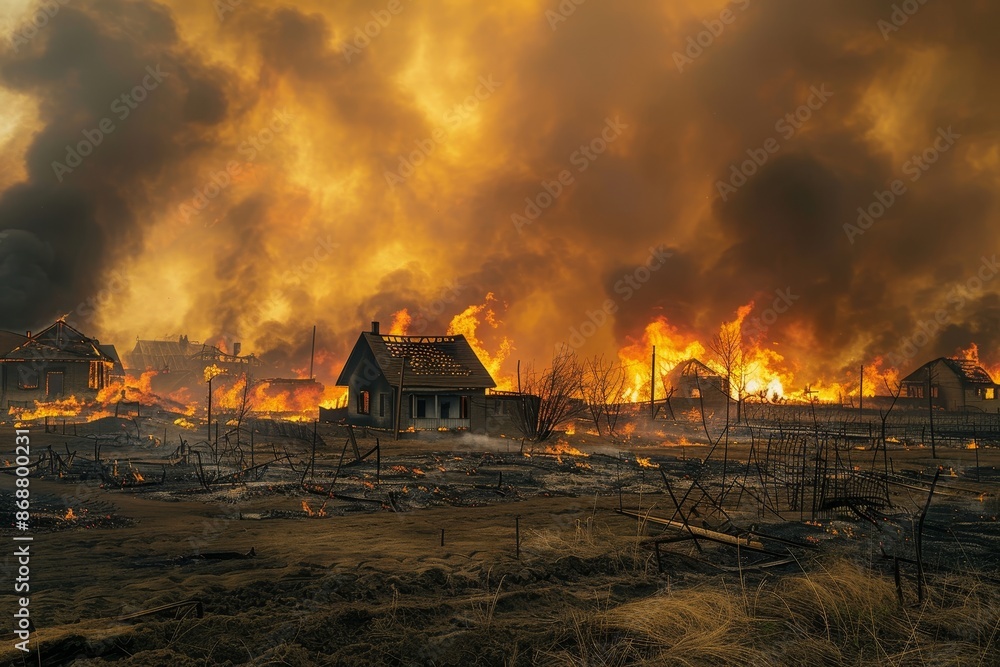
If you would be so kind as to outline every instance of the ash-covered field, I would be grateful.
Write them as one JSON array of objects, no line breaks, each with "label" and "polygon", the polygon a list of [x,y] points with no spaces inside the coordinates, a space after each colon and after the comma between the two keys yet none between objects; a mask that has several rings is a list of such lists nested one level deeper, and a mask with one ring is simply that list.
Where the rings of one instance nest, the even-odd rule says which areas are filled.
[{"label": "ash-covered field", "polygon": [[[168,412],[133,418],[106,418],[86,424],[31,424],[31,653],[21,653],[8,629],[0,658],[11,665],[403,665],[1000,664],[1000,479],[997,448],[938,444],[935,459],[922,443],[889,443],[748,428],[732,428],[727,442],[694,421],[657,422],[655,429],[631,428],[617,439],[588,434],[585,421],[545,443],[449,433],[402,438],[333,425],[262,421],[244,425],[212,441]],[[0,517],[8,543],[14,534],[14,470],[0,474]],[[7,548],[3,577],[13,582],[18,564]]]}]

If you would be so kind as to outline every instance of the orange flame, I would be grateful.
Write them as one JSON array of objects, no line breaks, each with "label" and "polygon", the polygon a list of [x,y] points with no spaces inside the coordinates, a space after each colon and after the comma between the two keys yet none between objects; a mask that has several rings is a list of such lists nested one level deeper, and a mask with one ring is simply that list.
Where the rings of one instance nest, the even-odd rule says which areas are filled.
[{"label": "orange flame", "polygon": [[[736,341],[738,349],[730,369],[730,392],[733,398],[756,397],[769,401],[780,400],[838,402],[858,396],[860,387],[857,368],[840,382],[814,381],[807,385],[796,380],[794,371],[780,352],[767,346],[765,341],[752,339],[744,335],[744,323],[755,305],[751,302],[737,309],[732,320],[722,323],[718,336]],[[664,378],[678,364],[689,359],[698,359],[722,377],[726,377],[726,370],[708,342],[703,342],[695,335],[682,332],[660,315],[647,325],[640,339],[631,341],[619,350],[618,355],[629,376],[629,385],[623,393],[623,400],[633,402],[649,401],[652,350],[656,346],[656,394],[661,398],[667,391]],[[899,381],[898,370],[887,367],[880,356],[864,365],[863,395],[869,397],[886,393],[886,382],[893,390]]]},{"label": "orange flame", "polygon": [[663,396],[662,377],[668,373],[680,362],[693,358],[705,358],[706,348],[692,336],[684,335],[663,316],[659,316],[647,325],[641,338],[621,348],[618,352],[618,357],[627,374],[628,384],[623,393],[622,400],[628,402],[648,401],[650,396],[650,379],[647,375],[651,369],[652,348],[656,346],[656,394]]},{"label": "orange flame", "polygon": [[562,464],[562,456],[590,457],[588,453],[584,452],[579,449],[572,446],[566,442],[558,442],[553,445],[547,446],[543,452],[543,453],[555,456],[558,462]]},{"label": "orange flame", "polygon": [[408,335],[409,328],[413,319],[405,308],[393,314],[393,319],[390,328],[389,335],[396,335],[403,336]]},{"label": "orange flame", "polygon": [[307,380],[280,380],[270,379],[253,382],[247,387],[248,377],[244,374],[227,382],[223,381],[213,384],[212,391],[213,408],[221,412],[245,410],[256,415],[280,415],[282,419],[305,421],[316,419],[318,415],[318,406],[323,402],[324,388],[320,383]]},{"label": "orange flame", "polygon": [[[9,414],[20,420],[27,421],[42,419],[49,417],[75,417],[80,415],[89,404],[73,395],[67,398],[50,401],[34,401],[34,408],[20,408],[12,406],[9,410]],[[99,416],[106,416],[105,413]]]},{"label": "orange flame", "polygon": [[513,378],[501,375],[501,366],[514,348],[511,340],[505,336],[501,338],[496,351],[492,354],[487,351],[485,343],[477,335],[477,331],[484,320],[492,329],[497,329],[501,323],[497,318],[494,308],[496,300],[492,292],[487,294],[483,304],[470,306],[452,319],[447,330],[447,335],[464,335],[479,359],[497,384],[497,390],[510,391],[515,388]]},{"label": "orange flame", "polygon": [[992,379],[996,382],[1000,381],[1000,364],[991,364],[981,359],[979,352],[979,348],[976,343],[972,343],[969,348],[960,351],[960,356],[965,359],[973,362],[988,372]]},{"label": "orange flame", "polygon": [[301,505],[304,512],[310,517],[322,517],[326,516],[325,509],[325,504],[316,510],[313,510],[305,500],[301,500]]},{"label": "orange flame", "polygon": [[637,456],[635,458],[636,462],[640,467],[647,468],[653,468],[655,469],[660,467],[659,464],[651,462],[650,458]]},{"label": "orange flame", "polygon": [[73,520],[77,518],[75,514],[74,513],[72,508],[69,508],[63,518],[64,520],[69,521]]}]

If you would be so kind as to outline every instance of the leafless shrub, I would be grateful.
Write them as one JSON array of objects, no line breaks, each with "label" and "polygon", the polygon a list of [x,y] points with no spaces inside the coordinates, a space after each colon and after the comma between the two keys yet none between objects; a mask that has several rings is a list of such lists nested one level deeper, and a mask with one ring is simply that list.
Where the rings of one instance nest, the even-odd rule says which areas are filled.
[{"label": "leafless shrub", "polygon": [[626,383],[626,374],[621,364],[605,360],[604,355],[588,358],[583,364],[581,379],[581,394],[586,404],[599,435],[614,436],[617,425],[622,409],[622,396]]},{"label": "leafless shrub", "polygon": [[552,365],[539,373],[531,366],[522,375],[519,371],[519,385],[522,395],[536,397],[535,401],[524,400],[523,405],[523,432],[525,436],[539,442],[549,439],[559,426],[585,412],[586,406],[583,400],[579,397],[583,367],[573,352],[562,350],[553,357]]}]

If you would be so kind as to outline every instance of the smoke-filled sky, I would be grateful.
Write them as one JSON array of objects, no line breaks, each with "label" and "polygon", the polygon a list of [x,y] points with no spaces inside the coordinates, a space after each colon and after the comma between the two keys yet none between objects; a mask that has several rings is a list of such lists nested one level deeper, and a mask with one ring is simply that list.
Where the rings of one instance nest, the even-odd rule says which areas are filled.
[{"label": "smoke-filled sky", "polygon": [[494,294],[499,326],[479,332],[492,344],[506,335],[516,348],[510,358],[544,361],[558,343],[576,337],[583,352],[614,352],[658,316],[685,333],[706,339],[751,300],[753,332],[807,379],[837,378],[857,364],[890,357],[903,370],[977,342],[984,358],[1000,362],[1000,283],[994,258],[998,248],[1000,6],[995,1],[781,0],[708,1],[510,0],[494,3],[446,1],[73,0],[40,4],[5,1],[0,75],[0,329],[37,329],[62,315],[87,333],[128,350],[135,339],[188,334],[192,339],[233,341],[296,367],[307,362],[311,326],[318,324],[321,379],[332,379],[361,329],[406,307],[420,333],[442,333],[454,315]]}]

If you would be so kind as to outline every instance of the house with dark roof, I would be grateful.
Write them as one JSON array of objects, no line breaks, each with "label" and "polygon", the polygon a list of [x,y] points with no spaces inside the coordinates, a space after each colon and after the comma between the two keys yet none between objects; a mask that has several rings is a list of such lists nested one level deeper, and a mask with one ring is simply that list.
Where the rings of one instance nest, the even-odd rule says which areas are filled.
[{"label": "house with dark roof", "polygon": [[487,417],[485,391],[497,386],[464,336],[401,336],[380,334],[378,322],[372,322],[372,330],[361,333],[340,374],[336,385],[348,388],[347,422],[352,424],[400,431],[415,430],[468,429],[479,431],[486,428]]},{"label": "house with dark roof", "polygon": [[96,339],[90,338],[60,319],[36,335],[26,334],[19,342],[10,336],[0,336],[5,348],[13,341],[15,346],[5,351],[0,359],[0,402],[6,411],[12,404],[23,406],[38,401],[52,400],[67,396],[92,397],[112,382],[117,362],[120,367],[117,353],[113,345],[103,345]]},{"label": "house with dark roof", "polygon": [[987,371],[973,361],[964,359],[943,357],[928,362],[904,378],[901,383],[903,395],[909,398],[929,400],[930,405],[947,410],[964,410],[969,409],[993,412],[1000,410],[1000,387],[993,380]]}]

